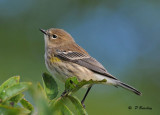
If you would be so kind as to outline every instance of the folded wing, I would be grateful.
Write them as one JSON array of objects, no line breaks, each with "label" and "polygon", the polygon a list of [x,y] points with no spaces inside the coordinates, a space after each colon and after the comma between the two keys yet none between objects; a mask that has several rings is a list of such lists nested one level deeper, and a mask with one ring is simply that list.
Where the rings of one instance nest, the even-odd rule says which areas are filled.
[{"label": "folded wing", "polygon": [[72,62],[87,68],[91,70],[92,71],[105,76],[116,80],[118,79],[112,76],[112,75],[108,73],[106,69],[101,65],[103,64],[101,64],[95,59],[88,55],[80,53],[81,52],[70,51],[66,52],[62,51],[57,51],[57,57],[61,58],[60,59]]}]

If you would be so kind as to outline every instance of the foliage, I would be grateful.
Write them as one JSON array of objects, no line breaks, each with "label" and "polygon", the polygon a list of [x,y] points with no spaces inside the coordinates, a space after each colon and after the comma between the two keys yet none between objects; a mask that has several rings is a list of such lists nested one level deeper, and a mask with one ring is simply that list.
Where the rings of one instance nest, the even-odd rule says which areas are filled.
[{"label": "foliage", "polygon": [[[0,87],[0,113],[2,113],[5,115],[12,114],[17,115],[21,114],[25,115],[32,114],[45,115],[49,114],[51,115],[55,114],[62,115],[72,115],[76,114],[81,115],[87,115],[86,111],[81,104],[81,102],[75,97],[71,95],[73,92],[77,91],[82,87],[85,85],[91,85],[97,83],[101,83],[106,82],[105,80],[99,81],[91,81],[93,80],[87,81],[84,80],[80,82],[79,83],[76,77],[72,77],[67,79],[65,85],[65,90],[61,97],[57,98],[58,92],[58,86],[56,82],[53,78],[53,77],[46,73],[42,74],[43,86],[39,83],[36,84],[38,85],[32,85],[32,88],[30,82],[19,82],[20,77],[18,76],[12,77],[3,83]],[[37,110],[33,108],[33,105],[26,100],[23,93],[23,92],[27,90],[28,90],[35,103],[35,108],[37,108]],[[72,112],[68,106],[68,102],[70,102],[74,105],[76,112]]]},{"label": "foliage", "polygon": [[[28,89],[31,85],[31,83],[29,82],[19,82],[20,78],[19,76],[15,76],[8,79],[8,80],[3,83],[0,87],[0,113],[5,115],[14,114],[31,114],[32,110],[33,110],[33,106],[27,101],[22,101],[27,99],[24,98],[24,94],[21,93]],[[21,107],[19,103],[23,104],[22,105]]]}]

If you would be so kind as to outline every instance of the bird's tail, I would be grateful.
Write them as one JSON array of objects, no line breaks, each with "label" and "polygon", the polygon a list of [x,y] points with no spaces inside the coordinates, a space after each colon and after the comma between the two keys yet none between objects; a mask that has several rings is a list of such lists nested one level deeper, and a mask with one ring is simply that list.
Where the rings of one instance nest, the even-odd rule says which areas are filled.
[{"label": "bird's tail", "polygon": [[127,84],[124,83],[120,81],[116,81],[118,82],[116,84],[121,87],[130,91],[131,91],[136,94],[141,96],[143,94],[141,92],[136,89],[132,87]]},{"label": "bird's tail", "polygon": [[117,79],[113,79],[109,77],[98,74],[95,74],[96,78],[96,80],[101,80],[106,79],[107,80],[106,84],[110,84],[116,86],[116,87],[119,86],[123,88],[133,92],[138,95],[142,95],[142,93],[134,88],[130,86],[129,85],[122,82]]}]

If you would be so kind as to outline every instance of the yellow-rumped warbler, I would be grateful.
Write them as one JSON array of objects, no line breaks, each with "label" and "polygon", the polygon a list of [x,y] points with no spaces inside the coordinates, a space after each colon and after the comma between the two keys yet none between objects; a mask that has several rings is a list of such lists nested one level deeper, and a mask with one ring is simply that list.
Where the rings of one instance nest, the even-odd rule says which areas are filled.
[{"label": "yellow-rumped warbler", "polygon": [[[75,76],[77,77],[79,81],[84,80],[101,80],[106,79],[106,84],[110,84],[115,86],[119,86],[129,90],[133,92],[138,95],[141,95],[141,92],[140,92],[134,88],[120,81],[116,78],[107,72],[107,71],[97,60],[92,57],[82,48],[77,44],[76,43],[70,34],[65,31],[61,29],[58,29],[53,28],[46,30],[40,29],[40,31],[44,33],[45,45],[45,61],[47,68],[50,72],[52,74],[62,81],[65,82],[65,80],[69,77]],[[91,86],[90,86],[87,91],[82,101],[82,104],[84,104],[84,101],[87,95],[91,88]]]}]

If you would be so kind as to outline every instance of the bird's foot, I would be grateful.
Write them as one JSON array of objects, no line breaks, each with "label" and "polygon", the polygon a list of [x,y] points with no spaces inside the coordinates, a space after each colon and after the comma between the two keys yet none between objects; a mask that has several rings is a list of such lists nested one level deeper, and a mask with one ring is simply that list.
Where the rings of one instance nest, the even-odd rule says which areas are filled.
[{"label": "bird's foot", "polygon": [[65,90],[61,95],[61,97],[63,97],[67,95],[67,91]]},{"label": "bird's foot", "polygon": [[83,108],[85,109],[86,107],[83,101],[81,103]]}]

